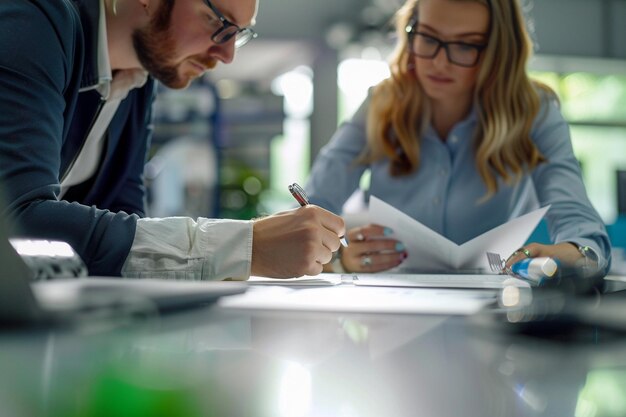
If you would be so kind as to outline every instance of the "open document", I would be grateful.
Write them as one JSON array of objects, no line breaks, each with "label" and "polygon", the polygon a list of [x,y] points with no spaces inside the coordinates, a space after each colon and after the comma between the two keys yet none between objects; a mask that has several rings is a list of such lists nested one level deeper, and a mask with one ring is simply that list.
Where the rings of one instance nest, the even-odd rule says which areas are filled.
[{"label": "open document", "polygon": [[521,216],[488,231],[461,245],[453,242],[390,205],[371,195],[369,209],[369,219],[374,223],[390,227],[394,232],[393,237],[404,243],[409,257],[402,263],[402,269],[413,271],[436,272],[449,272],[469,270],[474,271],[490,271],[486,255],[488,251],[508,256],[524,244],[550,206],[547,206]]}]

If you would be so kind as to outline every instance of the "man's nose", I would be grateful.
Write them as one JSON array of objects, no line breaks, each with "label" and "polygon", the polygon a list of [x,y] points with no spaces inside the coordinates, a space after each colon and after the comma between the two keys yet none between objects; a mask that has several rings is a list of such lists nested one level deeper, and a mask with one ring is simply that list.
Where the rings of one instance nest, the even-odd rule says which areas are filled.
[{"label": "man's nose", "polygon": [[224,63],[224,64],[228,64],[232,62],[234,58],[235,52],[235,40],[234,38],[222,44],[213,44],[209,50],[212,57]]}]

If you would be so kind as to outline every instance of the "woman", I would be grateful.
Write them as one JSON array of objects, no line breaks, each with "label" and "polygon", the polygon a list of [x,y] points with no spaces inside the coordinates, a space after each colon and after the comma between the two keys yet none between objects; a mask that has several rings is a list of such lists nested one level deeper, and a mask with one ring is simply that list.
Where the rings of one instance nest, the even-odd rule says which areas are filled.
[{"label": "woman", "polygon": [[[372,89],[370,95],[350,122],[342,125],[316,160],[307,187],[311,202],[338,213],[357,186],[365,169],[371,169],[370,194],[380,198],[451,240],[460,244],[532,209],[550,204],[546,218],[553,245],[527,244],[509,257],[508,265],[527,257],[551,256],[567,264],[592,261],[605,273],[610,257],[610,244],[602,221],[588,200],[581,177],[579,165],[573,154],[568,127],[559,111],[555,94],[546,87],[529,79],[525,69],[533,47],[518,2],[509,0],[408,0],[397,14],[398,45],[391,59],[391,76]],[[390,238],[390,231],[377,224],[352,229],[346,234],[351,244],[342,250],[341,259],[332,265],[350,271],[375,272],[399,266],[406,256],[402,243]]]}]

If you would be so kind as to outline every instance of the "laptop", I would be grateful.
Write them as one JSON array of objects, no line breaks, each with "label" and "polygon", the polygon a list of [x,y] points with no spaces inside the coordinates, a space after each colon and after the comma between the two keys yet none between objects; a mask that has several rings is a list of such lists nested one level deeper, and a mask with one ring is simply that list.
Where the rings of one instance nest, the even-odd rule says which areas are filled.
[{"label": "laptop", "polygon": [[117,277],[94,277],[45,281],[33,281],[34,272],[16,251],[9,241],[3,222],[0,221],[0,323],[49,323],[87,320],[91,317],[106,318],[113,320],[117,317],[158,314],[166,311],[177,310],[204,305],[214,302],[220,297],[244,292],[247,288],[247,284],[240,282],[174,281],[154,279],[124,279]]}]

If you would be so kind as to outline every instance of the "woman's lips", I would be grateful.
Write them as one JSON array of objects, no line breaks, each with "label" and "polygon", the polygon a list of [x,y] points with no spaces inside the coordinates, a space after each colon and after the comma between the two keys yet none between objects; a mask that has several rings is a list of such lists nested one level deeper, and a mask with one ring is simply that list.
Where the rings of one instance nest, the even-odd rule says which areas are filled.
[{"label": "woman's lips", "polygon": [[453,79],[451,78],[439,75],[427,75],[428,79],[435,83],[446,84],[452,83],[453,81]]}]

